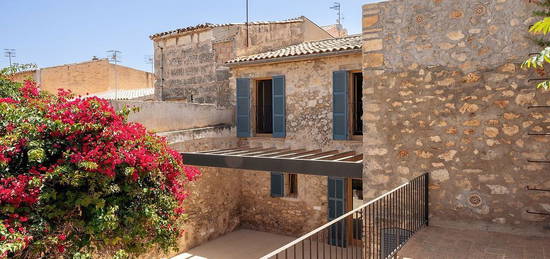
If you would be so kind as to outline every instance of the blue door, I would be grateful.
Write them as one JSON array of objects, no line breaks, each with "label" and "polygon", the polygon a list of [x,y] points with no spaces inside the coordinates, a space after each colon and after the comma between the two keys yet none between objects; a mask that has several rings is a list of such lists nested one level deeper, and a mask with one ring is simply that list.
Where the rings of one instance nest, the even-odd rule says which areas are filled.
[{"label": "blue door", "polygon": [[[346,213],[346,209],[346,194],[345,196],[346,188],[346,178],[332,177],[328,177],[328,220],[330,221],[339,217]],[[345,220],[333,225],[329,229],[329,244],[342,247],[346,247],[347,242],[346,227],[346,221]]]}]

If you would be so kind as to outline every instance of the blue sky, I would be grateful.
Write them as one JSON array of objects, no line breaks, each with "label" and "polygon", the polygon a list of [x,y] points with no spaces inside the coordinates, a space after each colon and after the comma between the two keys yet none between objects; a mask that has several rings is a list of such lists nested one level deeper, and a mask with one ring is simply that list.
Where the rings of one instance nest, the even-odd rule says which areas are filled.
[{"label": "blue sky", "polygon": [[[198,1],[176,0],[20,0],[14,1],[0,0],[0,52],[0,67],[8,66],[8,60],[3,54],[5,48],[16,49],[15,63],[34,63],[41,67],[45,67],[85,61],[90,59],[94,56],[107,57],[106,50],[115,49],[122,51],[121,60],[123,65],[149,71],[151,66],[145,62],[145,56],[153,54],[152,43],[147,36],[156,33],[206,22],[217,23],[244,22],[245,18],[245,0],[202,0]],[[320,25],[335,24],[336,12],[329,8],[335,0],[249,0],[250,21],[278,20],[297,17],[303,15]],[[340,0],[344,17],[343,24],[351,33],[361,33],[361,6],[374,0]]]}]

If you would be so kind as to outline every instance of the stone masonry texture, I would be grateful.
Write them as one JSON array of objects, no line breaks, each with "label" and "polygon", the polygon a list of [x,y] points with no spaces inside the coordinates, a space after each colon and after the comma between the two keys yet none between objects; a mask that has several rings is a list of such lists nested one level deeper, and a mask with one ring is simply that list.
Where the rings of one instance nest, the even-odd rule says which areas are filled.
[{"label": "stone masonry texture", "polygon": [[154,43],[156,75],[158,79],[155,84],[157,100],[180,100],[195,103],[212,103],[222,106],[232,106],[231,102],[234,92],[229,91],[229,68],[225,66],[225,62],[236,57],[265,51],[302,42],[308,40],[316,40],[330,38],[330,34],[318,27],[306,18],[295,22],[283,23],[251,24],[248,29],[248,45],[246,35],[246,26],[242,24],[232,24],[210,28],[196,30],[173,36],[155,39]]},{"label": "stone masonry texture", "polygon": [[[240,225],[241,183],[242,172],[235,170],[219,168],[199,167],[202,175],[196,180],[185,186],[189,195],[185,202],[185,212],[188,216],[186,220],[182,223],[185,231],[183,235],[178,241],[178,245],[179,251],[173,251],[167,254],[159,254],[157,250],[153,250],[148,254],[143,255],[139,258],[162,258],[174,256],[184,251],[186,251],[203,243],[233,231]],[[233,137],[213,137],[194,140],[190,140],[173,144],[172,147],[181,152],[193,152],[234,147],[237,145],[237,138]]]},{"label": "stone masonry texture", "polygon": [[[314,150],[314,149],[350,151],[362,152],[362,142],[353,140],[343,141],[332,140],[332,72],[339,70],[361,70],[361,57],[360,53],[310,59],[306,60],[280,63],[266,63],[250,66],[238,66],[231,69],[230,87],[235,90],[236,78],[241,77],[251,78],[251,89],[253,97],[256,79],[265,79],[277,75],[285,75],[286,109],[286,138],[272,138],[255,134],[255,100],[251,100],[251,121],[253,137],[238,140],[240,146],[285,148]],[[241,225],[246,228],[294,236],[304,234],[327,222],[327,177],[299,174],[297,179],[298,185],[298,193],[296,197],[274,198],[270,197],[270,176],[269,172],[251,171],[243,171],[242,187],[241,220]]]},{"label": "stone masonry texture", "polygon": [[534,6],[528,1],[501,0],[493,1],[466,0],[462,1],[438,0],[396,0],[363,6],[364,140],[364,195],[367,201],[424,172],[430,172],[430,221],[434,225],[482,229],[536,235],[550,235],[550,221],[547,217],[525,213],[528,210],[550,213],[550,197],[549,193],[526,191],[526,185],[550,189],[549,165],[530,163],[526,160],[548,160],[550,137],[546,136],[528,136],[528,132],[537,133],[550,131],[550,109],[527,109],[531,105],[550,105],[550,96],[547,92],[535,89],[533,83],[526,81],[538,75],[521,69],[520,64],[528,55],[538,49],[526,38],[528,28],[535,20],[530,16]]},{"label": "stone masonry texture", "polygon": [[[230,86],[233,92],[236,87],[236,78],[246,77],[251,79],[251,124],[253,137],[241,140],[251,146],[262,146],[266,147],[320,149],[333,150],[331,149],[359,151],[363,148],[361,140],[353,141],[336,141],[332,139],[332,72],[340,70],[361,71],[361,56],[359,52],[355,54],[335,56],[282,63],[267,63],[251,66],[239,66],[232,69]],[[268,79],[276,75],[285,75],[286,125],[286,138],[276,138],[256,136],[255,131],[255,84],[257,79]],[[234,96],[232,102],[236,102]]]}]

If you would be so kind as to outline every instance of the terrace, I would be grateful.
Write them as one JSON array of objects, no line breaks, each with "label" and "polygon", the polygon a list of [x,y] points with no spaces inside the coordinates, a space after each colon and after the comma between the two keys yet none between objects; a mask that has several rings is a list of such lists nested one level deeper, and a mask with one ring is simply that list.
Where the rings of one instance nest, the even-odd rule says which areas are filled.
[{"label": "terrace", "polygon": [[509,234],[485,231],[446,228],[429,226],[428,193],[428,174],[424,174],[373,200],[296,239],[292,237],[244,229],[240,229],[201,245],[175,257],[181,259],[224,258],[260,258],[264,259],[275,258],[303,259],[308,258],[391,258],[410,259],[423,258],[542,258],[550,258],[550,238]]},{"label": "terrace", "polygon": [[507,258],[522,259],[533,258],[546,259],[550,258],[550,238],[544,238],[532,236],[515,235],[509,234],[485,231],[443,228],[431,226],[420,231],[410,240],[405,245],[398,253],[396,257],[402,259],[432,258],[443,259],[447,258],[451,259],[482,258]]}]

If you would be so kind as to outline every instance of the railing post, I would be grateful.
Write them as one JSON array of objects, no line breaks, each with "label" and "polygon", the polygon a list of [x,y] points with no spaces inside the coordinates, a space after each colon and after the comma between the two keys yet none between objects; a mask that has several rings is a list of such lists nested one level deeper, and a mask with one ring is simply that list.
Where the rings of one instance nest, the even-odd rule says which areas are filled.
[{"label": "railing post", "polygon": [[426,226],[429,226],[429,173],[425,173],[424,177],[425,179],[424,184],[425,198],[424,202],[425,208],[424,207],[425,222]]}]

